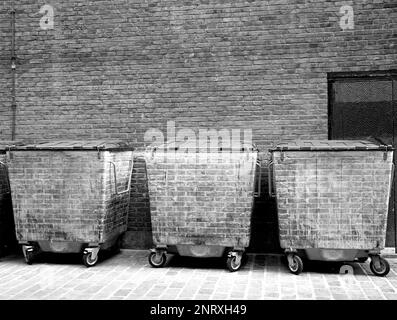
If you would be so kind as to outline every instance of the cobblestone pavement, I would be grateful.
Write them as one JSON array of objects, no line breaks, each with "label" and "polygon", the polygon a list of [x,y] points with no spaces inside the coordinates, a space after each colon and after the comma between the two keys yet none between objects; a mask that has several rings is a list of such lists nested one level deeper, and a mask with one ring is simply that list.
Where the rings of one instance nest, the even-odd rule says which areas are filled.
[{"label": "cobblestone pavement", "polygon": [[0,259],[0,299],[151,299],[248,299],[252,300],[267,299],[397,299],[397,258],[388,257],[391,267],[389,275],[383,278],[375,276],[371,273],[368,262],[363,264],[352,263],[354,274],[339,274],[339,267],[331,263],[319,263],[306,265],[303,273],[297,276],[289,272],[281,256],[275,255],[248,255],[248,259],[240,271],[233,273],[226,270],[224,259],[196,259],[171,255],[166,267],[158,269],[150,267],[147,260],[148,251],[138,251],[124,250],[120,253],[102,258],[95,267],[87,268],[80,263],[80,256],[70,255],[47,255],[40,258],[31,265],[26,265],[22,256],[11,256]]}]

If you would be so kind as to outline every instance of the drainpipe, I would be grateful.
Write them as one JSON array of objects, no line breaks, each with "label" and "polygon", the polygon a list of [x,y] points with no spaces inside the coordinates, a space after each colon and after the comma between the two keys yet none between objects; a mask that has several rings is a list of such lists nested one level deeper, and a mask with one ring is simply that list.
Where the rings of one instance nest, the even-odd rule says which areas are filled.
[{"label": "drainpipe", "polygon": [[14,0],[12,3],[12,8],[10,12],[11,18],[11,55],[10,59],[11,65],[11,75],[12,79],[11,86],[11,106],[12,114],[11,135],[11,140],[15,140],[16,122],[16,66],[15,43],[15,23],[16,19],[15,17],[15,13]]}]

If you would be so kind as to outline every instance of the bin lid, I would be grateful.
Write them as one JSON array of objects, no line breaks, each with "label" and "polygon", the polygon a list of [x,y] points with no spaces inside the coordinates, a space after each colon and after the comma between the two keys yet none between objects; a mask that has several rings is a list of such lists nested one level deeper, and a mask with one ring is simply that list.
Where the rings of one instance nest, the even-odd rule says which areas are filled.
[{"label": "bin lid", "polygon": [[1,140],[0,141],[0,154],[2,153],[6,153],[6,151],[10,149],[10,147],[15,145],[15,146],[20,144],[23,142],[19,141]]},{"label": "bin lid", "polygon": [[156,146],[151,147],[148,149],[156,151],[156,150],[163,151],[175,150],[176,151],[182,149],[188,149],[192,151],[192,153],[194,149],[197,152],[204,152],[209,151],[207,152],[230,151],[238,152],[251,151],[258,151],[257,147],[252,144],[242,144],[235,143],[228,146],[223,146],[221,145],[215,146],[209,143],[190,143],[185,141],[179,142],[173,141],[167,143]]},{"label": "bin lid", "polygon": [[134,150],[131,144],[125,141],[119,140],[104,139],[102,140],[66,140],[46,141],[34,143],[22,143],[9,145],[7,148],[10,150],[71,150],[75,151],[82,150],[96,150],[94,151],[103,150]]},{"label": "bin lid", "polygon": [[297,140],[293,141],[283,142],[269,149],[270,152],[279,151],[356,151],[373,150],[390,151],[395,149],[391,145],[379,144],[370,141],[364,140]]}]

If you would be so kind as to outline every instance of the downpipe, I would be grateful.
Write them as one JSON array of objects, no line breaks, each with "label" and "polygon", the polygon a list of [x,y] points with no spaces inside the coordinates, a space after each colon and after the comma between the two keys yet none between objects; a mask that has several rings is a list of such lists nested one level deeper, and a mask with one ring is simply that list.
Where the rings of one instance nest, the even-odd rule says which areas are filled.
[{"label": "downpipe", "polygon": [[12,113],[11,132],[11,140],[14,141],[16,134],[16,107],[17,109],[16,100],[16,65],[15,42],[15,38],[16,29],[15,31],[16,15],[14,1],[12,3],[12,9],[10,10],[11,20],[11,54],[10,58],[11,76],[11,109]]}]

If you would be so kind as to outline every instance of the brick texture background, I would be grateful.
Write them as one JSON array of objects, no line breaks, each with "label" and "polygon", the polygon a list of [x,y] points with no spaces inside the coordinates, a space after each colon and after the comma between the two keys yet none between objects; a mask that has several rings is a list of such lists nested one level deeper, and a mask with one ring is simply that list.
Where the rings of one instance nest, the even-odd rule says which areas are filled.
[{"label": "brick texture background", "polygon": [[152,218],[153,240],[156,245],[218,245],[228,247],[248,247],[250,239],[251,227],[251,217],[253,202],[256,168],[257,152],[229,152],[191,153],[154,151],[146,154],[151,214]]},{"label": "brick texture background", "polygon": [[[144,145],[144,132],[149,128],[165,129],[167,120],[173,120],[178,128],[227,128],[249,128],[253,130],[253,140],[262,151],[281,139],[312,138],[327,138],[327,72],[382,70],[397,69],[396,37],[397,17],[396,1],[392,0],[371,1],[285,0],[266,1],[242,0],[147,0],[102,0],[94,1],[72,0],[16,0],[16,6],[17,104],[16,139],[111,138],[129,139],[139,147]],[[11,132],[10,14],[11,0],[0,1],[0,139],[9,139]],[[139,159],[134,170],[129,226],[130,234],[126,239],[125,246],[146,247],[150,245],[151,231],[144,163]],[[277,242],[275,204],[264,195],[255,204],[253,230],[251,247],[253,251],[274,250]],[[354,30],[342,30],[339,25],[341,5],[352,4],[354,11]],[[54,6],[54,30],[41,30],[39,23],[42,15],[38,12],[45,3]]]},{"label": "brick texture background", "polygon": [[47,240],[60,241],[72,241],[84,243],[92,242],[97,243],[110,240],[114,236],[127,230],[127,217],[129,198],[129,192],[117,195],[115,189],[114,172],[108,161],[113,161],[116,166],[117,185],[119,193],[127,188],[131,170],[131,166],[129,162],[132,158],[132,152],[101,152],[101,160],[96,151],[11,151],[11,157],[9,163],[10,179],[18,240],[25,241]]},{"label": "brick texture background", "polygon": [[277,200],[279,216],[280,242],[283,248],[311,248],[370,249],[385,245],[386,226],[390,188],[390,181],[393,153],[389,151],[386,161],[384,157],[384,152],[374,151],[354,151],[334,152],[330,151],[310,152],[283,151],[284,159],[278,151],[273,153],[275,182],[277,193]]}]

